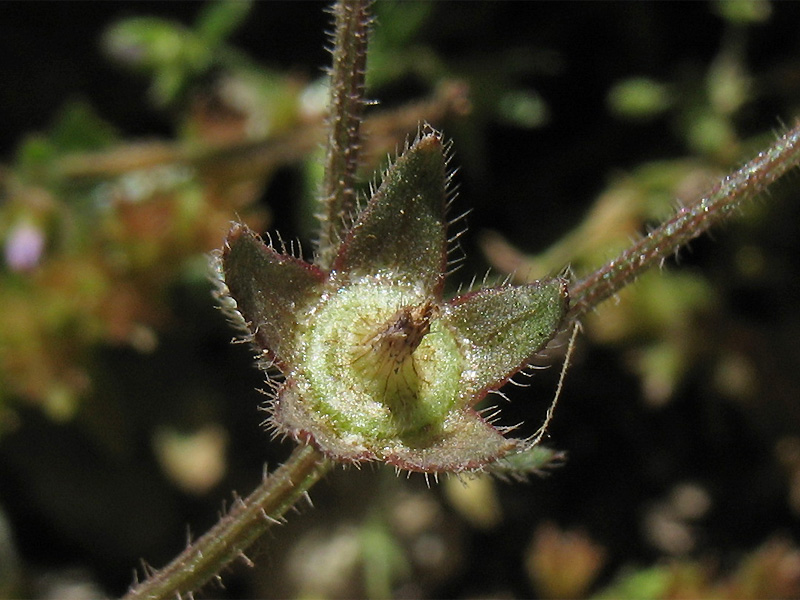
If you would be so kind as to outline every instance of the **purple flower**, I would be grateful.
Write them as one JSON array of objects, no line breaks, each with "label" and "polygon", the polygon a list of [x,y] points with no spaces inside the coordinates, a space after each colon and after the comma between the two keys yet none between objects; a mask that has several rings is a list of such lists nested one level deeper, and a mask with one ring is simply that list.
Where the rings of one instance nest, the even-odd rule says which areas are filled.
[{"label": "purple flower", "polygon": [[44,249],[45,241],[43,233],[39,228],[27,222],[20,222],[10,232],[5,242],[5,259],[11,270],[19,272],[32,270],[38,265]]}]

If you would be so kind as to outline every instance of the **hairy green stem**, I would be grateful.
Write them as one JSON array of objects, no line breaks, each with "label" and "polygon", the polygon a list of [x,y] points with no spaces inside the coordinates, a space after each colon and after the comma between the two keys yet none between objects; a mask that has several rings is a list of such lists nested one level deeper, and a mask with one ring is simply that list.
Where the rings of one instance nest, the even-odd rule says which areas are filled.
[{"label": "hairy green stem", "polygon": [[746,202],[761,194],[774,182],[800,163],[800,123],[783,135],[771,146],[741,168],[729,175],[714,187],[708,195],[692,205],[680,208],[674,216],[624,251],[617,257],[585,278],[570,286],[571,305],[567,318],[576,318],[596,307],[603,301],[616,293],[652,266],[662,263],[682,246],[732,215]]},{"label": "hairy green stem", "polygon": [[331,467],[332,463],[311,446],[298,446],[286,463],[264,479],[261,485],[245,499],[237,498],[229,512],[209,531],[189,546],[167,566],[153,573],[143,582],[131,588],[125,599],[173,600],[198,589],[215,576],[225,567],[238,558],[249,564],[244,552],[254,542],[272,525],[276,523]]},{"label": "hairy green stem", "polygon": [[325,170],[321,193],[323,207],[320,216],[322,227],[318,248],[318,263],[324,268],[329,268],[343,231],[346,218],[354,212],[357,204],[355,181],[361,147],[361,125],[364,107],[365,80],[368,38],[371,21],[370,12],[371,0],[338,0],[334,6],[335,25],[333,59],[330,75],[329,119],[329,135],[326,149]]}]

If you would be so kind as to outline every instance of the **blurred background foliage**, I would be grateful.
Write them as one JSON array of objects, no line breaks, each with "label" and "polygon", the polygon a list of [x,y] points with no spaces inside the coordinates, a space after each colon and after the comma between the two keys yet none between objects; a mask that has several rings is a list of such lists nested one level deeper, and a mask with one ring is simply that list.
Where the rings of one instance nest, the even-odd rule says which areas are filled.
[{"label": "blurred background foliage", "polygon": [[[323,75],[328,19],[320,3],[70,3],[0,4],[3,68],[0,203],[0,597],[81,597],[121,594],[140,558],[160,566],[184,546],[186,524],[197,535],[213,523],[231,489],[247,494],[260,480],[263,464],[283,460],[291,446],[270,440],[260,425],[263,382],[246,347],[229,344],[232,334],[212,302],[206,271],[206,253],[218,246],[232,218],[261,231],[276,230],[311,257],[326,94]],[[428,490],[422,478],[399,479],[382,468],[336,472],[313,491],[314,510],[303,507],[253,553],[256,569],[234,568],[213,597],[800,597],[800,363],[797,352],[800,200],[795,176],[735,222],[694,243],[660,273],[649,274],[587,318],[548,443],[566,454],[563,466],[528,484],[446,480]],[[466,264],[452,279],[453,287],[489,267],[523,281],[563,270],[584,274],[770,142],[781,121],[796,119],[800,105],[800,4],[737,1],[720,3],[455,3],[379,2],[369,65],[369,96],[381,101],[367,113],[364,181],[427,119],[453,139],[460,191],[454,212],[470,209]],[[503,419],[533,433],[556,387],[557,369],[549,369],[502,401]]]}]

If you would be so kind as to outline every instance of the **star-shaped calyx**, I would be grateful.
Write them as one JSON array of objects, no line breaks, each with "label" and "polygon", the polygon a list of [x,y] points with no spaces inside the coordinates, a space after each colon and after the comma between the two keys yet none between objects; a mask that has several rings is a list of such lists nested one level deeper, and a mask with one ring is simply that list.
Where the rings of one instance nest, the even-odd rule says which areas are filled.
[{"label": "star-shaped calyx", "polygon": [[499,388],[554,336],[563,321],[568,302],[565,280],[545,280],[526,285],[485,288],[443,301],[448,242],[446,232],[447,179],[445,151],[440,134],[428,129],[387,169],[379,187],[344,236],[329,271],[273,249],[242,224],[234,224],[214,261],[224,308],[258,350],[263,361],[277,366],[285,377],[269,406],[271,423],[277,431],[314,445],[333,460],[355,463],[370,460],[383,461],[402,469],[435,473],[474,470],[525,447],[526,441],[507,438],[473,407],[490,391]]}]

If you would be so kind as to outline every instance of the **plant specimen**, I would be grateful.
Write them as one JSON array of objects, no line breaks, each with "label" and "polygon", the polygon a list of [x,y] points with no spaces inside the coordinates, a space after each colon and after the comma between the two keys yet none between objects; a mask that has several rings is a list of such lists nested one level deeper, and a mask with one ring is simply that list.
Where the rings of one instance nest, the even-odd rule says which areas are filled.
[{"label": "plant specimen", "polygon": [[[763,597],[794,597],[791,541],[765,537],[796,530],[800,483],[795,398],[796,201],[785,184],[686,250],[673,250],[766,186],[794,160],[794,129],[778,144],[767,131],[777,115],[791,115],[796,97],[791,4],[728,3],[674,10],[651,4],[575,8],[559,5],[393,3],[375,3],[365,97],[382,99],[377,108],[362,100],[367,34],[360,20],[342,22],[330,87],[319,78],[321,7],[221,1],[176,12],[167,4],[152,11],[168,17],[125,18],[108,29],[102,45],[116,62],[150,76],[150,104],[176,128],[165,141],[128,141],[151,128],[134,86],[130,102],[72,103],[45,133],[26,135],[11,164],[0,169],[0,231],[5,259],[0,272],[0,519],[7,515],[20,552],[0,534],[0,595],[33,596],[54,571],[77,560],[89,569],[75,578],[121,593],[139,556],[163,565],[183,547],[183,523],[203,531],[218,518],[219,495],[255,488],[265,461],[263,486],[223,509],[222,523],[135,591],[158,596],[190,590],[217,574],[230,595],[355,597],[499,595],[577,597],[597,589],[599,572],[621,574],[607,596],[678,595],[732,595],[753,588]],[[317,508],[248,546],[328,470],[354,464],[362,468],[339,468],[312,491]],[[523,377],[541,364],[559,365],[575,323],[581,324],[558,410],[554,410],[559,366]],[[223,244],[213,259],[220,303],[208,301],[207,253]],[[567,465],[548,479],[521,486],[516,480],[556,463]],[[772,148],[712,190],[714,182],[768,145]],[[502,275],[468,283],[484,259]],[[387,153],[395,156],[368,191],[364,184]],[[44,570],[28,569],[63,546],[70,549]],[[266,421],[260,425],[258,387],[267,387]],[[676,254],[680,268],[642,270]],[[60,9],[78,17],[86,38],[95,32],[76,8]],[[126,10],[94,9],[103,24]],[[494,390],[535,352],[534,363]],[[8,86],[17,101],[25,100],[27,86]],[[656,557],[661,567],[625,572]],[[231,345],[229,317],[244,343]],[[596,196],[582,221],[576,207]],[[70,96],[56,85],[43,99]],[[19,60],[44,77],[48,67]]]},{"label": "plant specimen", "polygon": [[489,390],[498,388],[556,334],[567,308],[566,280],[555,280],[474,291],[445,302],[441,300],[446,266],[445,203],[445,159],[439,133],[423,133],[388,170],[369,203],[349,229],[328,272],[272,250],[242,225],[233,226],[217,266],[222,284],[222,298],[236,324],[286,376],[269,408],[275,432],[312,444],[333,460],[352,463],[377,459],[402,469],[433,473],[475,470],[512,452],[526,452],[525,442],[509,440],[477,414],[473,408]]},{"label": "plant specimen", "polygon": [[557,278],[519,285],[479,289],[443,301],[443,283],[447,267],[446,202],[446,151],[440,133],[426,127],[387,170],[365,207],[359,207],[354,186],[359,153],[367,40],[370,23],[368,2],[340,2],[333,7],[336,20],[330,90],[329,135],[322,198],[320,243],[314,265],[267,244],[242,224],[234,225],[215,261],[222,305],[248,342],[256,346],[261,367],[278,367],[285,376],[269,406],[271,427],[301,444],[291,458],[246,499],[239,500],[217,526],[193,544],[171,564],[131,590],[130,597],[166,597],[188,593],[218,573],[222,565],[244,555],[245,548],[336,462],[384,461],[402,470],[439,474],[493,469],[521,476],[543,463],[515,462],[531,456],[540,438],[517,440],[504,436],[473,409],[476,403],[518,371],[560,331],[715,224],[722,221],[798,163],[800,128],[791,129],[753,160],[724,179],[703,198],[679,208],[675,215],[588,276],[572,281]]}]

